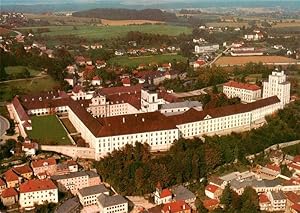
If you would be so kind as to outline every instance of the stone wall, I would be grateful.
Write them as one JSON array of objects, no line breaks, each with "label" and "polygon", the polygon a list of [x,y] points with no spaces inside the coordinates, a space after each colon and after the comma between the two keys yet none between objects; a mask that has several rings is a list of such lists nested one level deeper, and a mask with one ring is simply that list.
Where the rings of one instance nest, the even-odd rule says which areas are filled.
[{"label": "stone wall", "polygon": [[95,159],[95,152],[93,148],[82,147],[78,147],[69,145],[41,145],[40,148],[40,150],[45,151],[50,151],[59,153],[73,158],[74,159],[78,158],[89,159]]}]

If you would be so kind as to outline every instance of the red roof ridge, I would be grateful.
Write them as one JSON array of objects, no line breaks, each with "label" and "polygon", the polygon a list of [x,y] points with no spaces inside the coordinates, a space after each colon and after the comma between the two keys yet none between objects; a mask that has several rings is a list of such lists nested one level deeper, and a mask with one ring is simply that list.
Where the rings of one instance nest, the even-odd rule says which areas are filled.
[{"label": "red roof ridge", "polygon": [[26,182],[21,184],[20,187],[20,193],[25,193],[37,191],[49,190],[53,189],[57,189],[56,185],[53,183],[51,179],[31,179],[33,180],[29,180]]},{"label": "red roof ridge", "polygon": [[230,81],[226,83],[225,82],[224,86],[233,87],[242,89],[251,90],[253,91],[261,89],[260,87],[254,84],[245,83],[233,81]]},{"label": "red roof ridge", "polygon": [[1,194],[1,197],[6,198],[14,196],[17,196],[18,194],[18,193],[13,187],[9,187],[11,188],[4,189]]}]

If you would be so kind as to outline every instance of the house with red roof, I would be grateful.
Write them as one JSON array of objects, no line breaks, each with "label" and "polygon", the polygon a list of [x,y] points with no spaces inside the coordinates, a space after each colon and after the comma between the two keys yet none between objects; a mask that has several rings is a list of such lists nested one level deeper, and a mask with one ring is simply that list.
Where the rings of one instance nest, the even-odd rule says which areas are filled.
[{"label": "house with red roof", "polygon": [[300,213],[300,204],[298,203],[294,204],[290,207],[290,212],[293,213]]},{"label": "house with red roof", "polygon": [[7,188],[16,187],[18,187],[20,182],[21,182],[22,178],[17,175],[12,169],[9,170],[4,173],[4,178],[6,182]]},{"label": "house with red roof", "polygon": [[54,158],[49,158],[47,159],[42,159],[36,160],[31,162],[31,166],[33,170],[34,175],[37,175],[41,173],[45,173],[51,176],[51,175],[55,174],[57,170],[57,166],[56,161]]},{"label": "house with red roof", "polygon": [[271,208],[271,203],[268,197],[265,193],[263,193],[259,195],[259,206],[261,211],[269,211]]},{"label": "house with red roof", "polygon": [[31,179],[33,175],[33,172],[30,166],[28,165],[19,165],[21,166],[16,166],[12,168],[15,173],[20,176],[26,179]]},{"label": "house with red roof", "polygon": [[229,81],[223,85],[223,93],[229,98],[239,97],[240,98],[242,102],[244,102],[248,103],[253,102],[261,98],[262,92],[260,87],[254,84],[243,83],[234,81]]},{"label": "house with red roof", "polygon": [[200,59],[199,57],[199,59],[193,62],[193,68],[196,69],[206,64],[206,61],[204,59]]},{"label": "house with red roof", "polygon": [[129,77],[124,77],[126,78],[122,78],[122,81],[121,79],[123,86],[128,87],[126,86],[131,86],[131,82]]},{"label": "house with red roof", "polygon": [[91,83],[93,86],[100,86],[102,82],[102,78],[97,75],[93,77]]},{"label": "house with red roof", "polygon": [[6,185],[5,181],[1,178],[0,179],[0,196],[2,192],[4,189],[6,189]]},{"label": "house with red roof", "polygon": [[101,60],[96,60],[96,63],[95,64],[97,69],[105,68],[107,64],[106,63],[105,61]]},{"label": "house with red roof", "polygon": [[10,206],[18,202],[18,193],[15,189],[15,188],[10,187],[12,188],[8,188],[4,190],[3,191],[1,194],[1,200],[4,206]]},{"label": "house with red roof", "polygon": [[38,150],[38,144],[33,142],[29,142],[31,141],[27,142],[24,142],[22,145],[22,151],[25,152],[26,157],[27,156],[31,156],[36,154],[36,150]]},{"label": "house with red roof", "polygon": [[177,201],[164,204],[161,211],[163,212],[161,213],[191,213],[192,211],[191,207],[188,204],[181,200]]},{"label": "house with red roof", "polygon": [[206,186],[205,189],[205,195],[210,198],[213,199],[218,199],[221,195],[223,190],[219,187],[215,185],[211,184],[210,184]]},{"label": "house with red roof", "polygon": [[21,208],[32,207],[36,205],[40,205],[46,203],[44,202],[51,203],[58,203],[58,189],[56,185],[54,184],[52,180],[48,179],[42,179],[44,180],[36,179],[31,179],[33,180],[29,180],[26,182],[21,184],[19,189],[20,193],[19,202]]},{"label": "house with red roof", "polygon": [[154,200],[155,204],[159,205],[162,204],[168,203],[172,201],[172,196],[173,196],[171,191],[169,190],[171,189],[165,188],[163,189],[160,183],[158,183],[156,189],[156,191],[154,193]]},{"label": "house with red roof", "polygon": [[211,211],[212,210],[218,207],[220,202],[216,199],[207,199],[203,201],[203,206],[207,209]]}]

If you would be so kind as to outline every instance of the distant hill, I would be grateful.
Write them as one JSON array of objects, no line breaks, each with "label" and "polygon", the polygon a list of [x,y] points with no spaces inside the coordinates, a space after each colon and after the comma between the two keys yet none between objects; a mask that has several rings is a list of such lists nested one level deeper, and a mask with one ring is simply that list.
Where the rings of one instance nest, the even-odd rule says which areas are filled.
[{"label": "distant hill", "polygon": [[102,8],[96,8],[98,9],[94,9],[83,11],[81,11],[73,13],[73,16],[78,17],[82,17],[97,18],[113,20],[143,20],[164,21],[176,21],[177,19],[176,15],[173,13],[165,12],[159,9],[146,9],[142,10],[128,9],[116,9],[108,8],[110,9]]}]

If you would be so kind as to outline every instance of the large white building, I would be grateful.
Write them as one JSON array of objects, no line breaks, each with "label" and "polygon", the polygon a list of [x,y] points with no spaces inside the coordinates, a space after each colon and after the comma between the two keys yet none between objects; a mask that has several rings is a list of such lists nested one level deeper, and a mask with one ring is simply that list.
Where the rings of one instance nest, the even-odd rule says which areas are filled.
[{"label": "large white building", "polygon": [[195,50],[194,50],[196,54],[203,53],[209,53],[214,52],[218,50],[219,50],[219,44],[215,44],[209,45],[210,44],[207,44],[203,45],[195,45]]},{"label": "large white building", "polygon": [[58,203],[58,189],[54,183],[49,179],[40,180],[38,179],[33,179],[21,184],[19,189],[20,193],[19,203],[21,207],[22,208],[26,208],[33,207],[37,204],[38,205],[42,205],[46,203]]},{"label": "large white building", "polygon": [[105,184],[100,184],[102,185],[96,185],[83,188],[78,191],[78,196],[80,203],[84,206],[94,205],[97,204],[97,199],[99,195],[104,194],[109,195],[109,190],[103,185]]},{"label": "large white building", "polygon": [[242,82],[229,81],[223,85],[223,93],[229,98],[238,97],[240,98],[242,102],[244,102],[248,103],[253,102],[261,98],[261,88],[258,86],[253,84],[241,83]]},{"label": "large white building", "polygon": [[279,71],[275,71],[270,75],[269,76],[268,81],[264,81],[263,84],[263,98],[272,97],[270,96],[275,96],[275,95],[280,99],[282,106],[289,103],[290,101],[290,91],[291,83],[286,80],[286,76],[284,72],[285,71],[277,72]]}]

